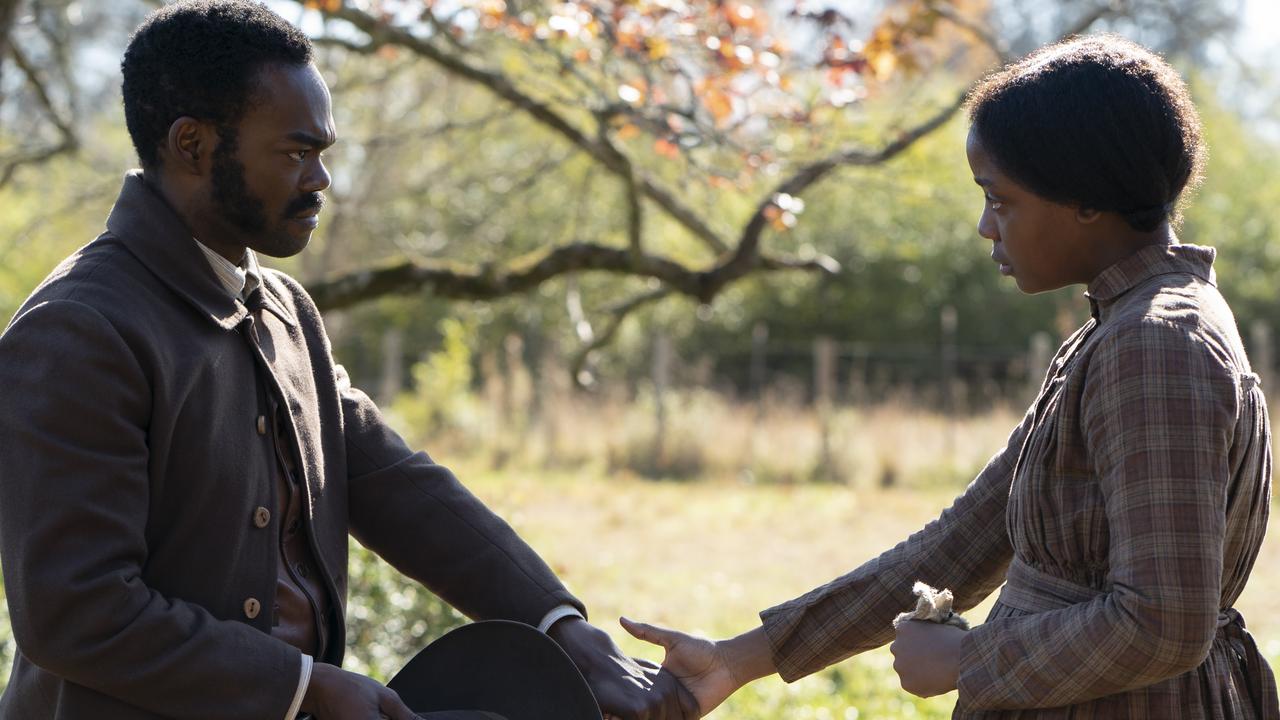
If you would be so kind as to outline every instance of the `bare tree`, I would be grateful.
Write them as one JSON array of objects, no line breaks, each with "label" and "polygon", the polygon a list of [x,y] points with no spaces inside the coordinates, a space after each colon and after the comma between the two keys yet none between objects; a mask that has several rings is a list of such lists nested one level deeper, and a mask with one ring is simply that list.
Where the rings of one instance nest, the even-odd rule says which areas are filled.
[{"label": "bare tree", "polygon": [[[656,170],[652,152],[637,154],[620,141],[624,132],[652,134],[658,152],[684,153],[695,166],[701,154],[709,166],[726,153],[754,159],[770,154],[772,136],[735,131],[759,119],[725,109],[725,96],[710,79],[723,68],[694,65],[686,57],[672,62],[652,49],[672,40],[661,36],[624,40],[620,13],[596,2],[591,22],[599,23],[606,54],[629,42],[640,48],[639,59],[620,52],[633,63],[607,61],[570,43],[552,43],[528,17],[512,20],[513,10],[489,19],[495,27],[514,27],[515,41],[503,44],[457,27],[475,18],[437,17],[428,3],[421,8],[421,22],[397,24],[384,15],[339,3],[305,3],[322,11],[328,23],[316,43],[365,56],[404,51],[455,78],[480,88],[545,130],[616,181],[626,200],[623,217],[625,244],[613,245],[582,240],[548,246],[512,261],[493,261],[471,268],[426,259],[398,260],[309,284],[314,298],[323,309],[345,308],[380,296],[428,291],[439,297],[485,300],[527,291],[557,276],[590,271],[651,279],[655,285],[605,307],[608,319],[599,333],[587,323],[574,369],[581,368],[587,355],[610,340],[629,313],[676,294],[708,304],[729,285],[753,274],[782,271],[838,272],[838,263],[821,253],[798,258],[769,250],[765,242],[770,232],[786,232],[804,193],[842,167],[884,165],[955,117],[975,77],[1009,58],[978,3],[926,0],[891,4],[911,11],[873,25],[872,38],[890,35],[889,47],[878,49],[849,40],[850,18],[827,16],[789,18],[793,32],[812,39],[819,50],[769,63],[776,68],[788,61],[830,74],[851,69],[860,82],[874,82],[882,68],[916,63],[915,75],[970,76],[949,91],[947,101],[913,105],[907,120],[881,130],[884,139],[877,145],[847,144],[795,163],[776,181],[753,177],[750,187],[766,187],[749,214],[726,232],[726,218],[693,205]],[[698,263],[653,252],[645,232],[649,214],[657,212],[683,229],[707,259]],[[1122,9],[1109,3],[1082,6],[1062,35],[1080,33]],[[738,29],[736,55],[750,57],[764,52]],[[700,29],[695,38],[705,46],[730,41]],[[813,105],[798,107],[802,125],[816,112]],[[522,57],[518,71],[502,60],[514,52]],[[790,117],[770,117],[769,122],[796,122]]]},{"label": "bare tree", "polygon": [[[880,12],[854,18],[833,10],[810,12],[791,2],[732,3],[690,0],[683,10],[653,0],[430,2],[423,0],[294,0],[295,19],[315,11],[323,26],[314,39],[332,69],[357,58],[368,73],[334,73],[335,95],[381,84],[363,137],[346,143],[358,158],[332,190],[335,201],[329,231],[393,242],[406,258],[366,264],[367,253],[336,252],[351,245],[329,243],[304,261],[314,298],[322,308],[335,311],[389,295],[429,292],[439,297],[484,300],[530,291],[559,276],[590,273],[640,279],[595,307],[600,328],[581,317],[579,360],[611,339],[629,314],[676,295],[707,303],[747,276],[784,271],[837,273],[837,263],[820,252],[787,251],[786,235],[800,215],[804,195],[845,168],[882,166],[944,126],[958,113],[971,82],[1031,44],[1101,25],[1151,27],[1164,8],[1210,33],[1222,30],[1221,12],[1196,13],[1196,0],[1095,0],[1077,3],[1045,3],[1037,32],[1014,34],[999,21],[1026,8],[994,0],[884,0]],[[77,47],[111,33],[102,18],[132,20],[162,0],[101,4],[54,0],[0,0],[0,87],[9,89],[0,99],[0,191],[19,171],[78,149],[82,89],[73,66]],[[369,188],[404,161],[402,140],[468,132],[505,143],[500,131],[546,138],[526,162],[515,164],[462,228],[432,229],[429,217],[413,217],[423,242],[385,231]],[[548,176],[569,164],[589,166],[581,191],[564,213],[567,232],[515,257],[488,216],[520,194],[535,195]],[[439,117],[428,127],[398,95],[416,85],[422,104],[439,101],[421,88],[440,78],[489,98],[484,112]],[[432,258],[430,238],[442,233],[474,233],[489,238],[470,264]],[[403,195],[436,196],[442,186],[425,170]],[[577,220],[605,202],[610,209],[607,232]],[[458,150],[447,164],[455,174],[470,163]],[[495,179],[478,175],[466,182],[495,185]]]}]

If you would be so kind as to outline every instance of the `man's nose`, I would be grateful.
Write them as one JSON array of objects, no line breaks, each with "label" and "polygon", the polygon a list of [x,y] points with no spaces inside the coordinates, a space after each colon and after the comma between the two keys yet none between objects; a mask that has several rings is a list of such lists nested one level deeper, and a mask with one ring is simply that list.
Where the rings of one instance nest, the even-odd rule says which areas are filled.
[{"label": "man's nose", "polygon": [[307,173],[303,176],[300,190],[306,193],[323,191],[329,187],[331,183],[331,176],[321,160],[317,157],[315,161],[308,168]]}]

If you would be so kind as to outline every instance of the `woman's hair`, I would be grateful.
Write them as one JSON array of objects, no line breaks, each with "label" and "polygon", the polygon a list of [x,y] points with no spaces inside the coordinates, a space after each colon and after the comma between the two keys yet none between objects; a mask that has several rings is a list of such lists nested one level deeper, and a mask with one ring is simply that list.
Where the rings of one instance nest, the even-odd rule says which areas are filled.
[{"label": "woman's hair", "polygon": [[1150,50],[1118,36],[1105,34],[1071,39],[1045,47],[983,80],[970,94],[966,107],[978,140],[1004,174],[1036,194],[1051,201],[1121,214],[1133,229],[1150,232],[1167,220],[1177,222],[1182,191],[1198,182],[1205,154],[1199,119],[1183,80],[1164,60]]}]

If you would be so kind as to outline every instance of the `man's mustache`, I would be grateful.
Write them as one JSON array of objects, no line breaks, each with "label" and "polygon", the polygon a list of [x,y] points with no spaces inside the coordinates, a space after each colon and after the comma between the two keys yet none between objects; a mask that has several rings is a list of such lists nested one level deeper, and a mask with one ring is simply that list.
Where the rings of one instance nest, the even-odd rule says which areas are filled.
[{"label": "man's mustache", "polygon": [[323,194],[319,192],[315,192],[295,198],[287,205],[284,213],[286,217],[293,217],[308,211],[321,209],[325,203],[325,199]]}]

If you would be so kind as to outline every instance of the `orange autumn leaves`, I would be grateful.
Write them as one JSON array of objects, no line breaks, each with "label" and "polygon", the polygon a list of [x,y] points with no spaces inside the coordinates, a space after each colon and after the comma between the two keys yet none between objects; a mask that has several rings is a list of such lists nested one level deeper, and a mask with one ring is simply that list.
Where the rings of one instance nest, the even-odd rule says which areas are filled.
[{"label": "orange autumn leaves", "polygon": [[[983,12],[986,0],[885,0],[879,10],[853,18],[833,8],[810,9],[804,0],[789,3],[753,0],[346,0],[387,17],[405,18],[420,10],[463,40],[494,36],[552,51],[575,73],[598,84],[605,94],[633,112],[678,109],[690,124],[702,123],[708,131],[727,131],[753,117],[783,117],[804,121],[817,104],[839,108],[866,97],[868,82],[886,82],[897,73],[918,71],[927,61],[920,48],[934,33],[943,13],[967,15]],[[306,6],[334,12],[345,0],[305,0]],[[638,125],[650,134],[663,124],[652,117]],[[665,139],[680,147],[680,130]],[[667,144],[654,147],[666,155]]]},{"label": "orange autumn leaves", "polygon": [[304,0],[303,5],[304,7],[331,13],[339,11],[343,5],[343,0]]},{"label": "orange autumn leaves", "polygon": [[[540,99],[574,112],[585,110],[595,116],[609,140],[625,144],[627,155],[670,161],[695,158],[711,187],[746,187],[759,172],[769,173],[824,146],[824,128],[845,108],[859,103],[899,76],[922,72],[944,63],[955,46],[955,32],[945,42],[935,43],[945,16],[961,16],[983,24],[989,0],[883,0],[874,10],[853,16],[823,5],[762,0],[304,0],[307,6],[334,13],[345,4],[369,11],[399,25],[416,24],[414,32],[426,38],[443,31],[454,37],[450,44],[498,61],[508,79],[540,88]],[[779,230],[793,225],[802,206],[788,207],[785,197],[768,219]]]}]

